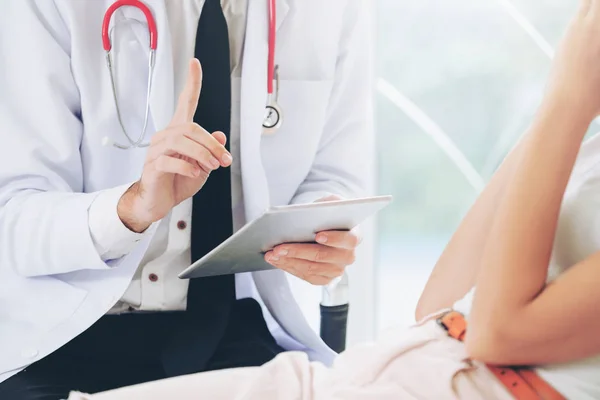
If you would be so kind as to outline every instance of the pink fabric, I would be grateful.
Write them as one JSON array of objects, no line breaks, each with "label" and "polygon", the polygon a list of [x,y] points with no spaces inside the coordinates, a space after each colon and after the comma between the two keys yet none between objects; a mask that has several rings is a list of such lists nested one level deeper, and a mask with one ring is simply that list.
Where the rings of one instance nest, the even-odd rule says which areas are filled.
[{"label": "pink fabric", "polygon": [[93,395],[72,394],[68,400],[197,400],[205,397],[214,400],[228,399],[267,400],[291,399],[306,400],[356,400],[423,399],[508,400],[513,398],[500,383],[482,366],[467,360],[463,344],[450,338],[432,320],[406,330],[391,330],[374,344],[357,346],[340,355],[331,369],[317,363],[310,363],[304,353],[284,353],[263,367],[225,370],[191,375],[148,383]]}]

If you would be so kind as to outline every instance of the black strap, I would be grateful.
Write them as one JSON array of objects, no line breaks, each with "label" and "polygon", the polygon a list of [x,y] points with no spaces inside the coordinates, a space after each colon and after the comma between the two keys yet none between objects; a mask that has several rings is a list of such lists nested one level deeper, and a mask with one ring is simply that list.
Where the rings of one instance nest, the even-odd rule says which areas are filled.
[{"label": "black strap", "polygon": [[344,351],[346,347],[346,340],[347,324],[349,309],[349,303],[337,306],[320,306],[321,314],[320,336],[327,345],[338,354]]},{"label": "black strap", "polygon": [[[191,279],[188,292],[187,311],[190,318],[189,327],[175,337],[164,364],[166,372],[170,375],[178,375],[196,372],[205,368],[216,349],[226,329],[235,295],[235,275],[220,276]],[[203,73],[203,84],[198,106],[193,120],[209,132],[221,131],[228,137],[227,146],[229,150],[231,107],[231,89],[228,27],[219,0],[207,0],[203,7],[197,30],[195,56],[201,62]],[[193,197],[191,236],[191,247],[192,261],[198,260],[232,235],[233,228],[232,215],[231,179],[229,168],[221,168],[212,172],[204,187]]]}]

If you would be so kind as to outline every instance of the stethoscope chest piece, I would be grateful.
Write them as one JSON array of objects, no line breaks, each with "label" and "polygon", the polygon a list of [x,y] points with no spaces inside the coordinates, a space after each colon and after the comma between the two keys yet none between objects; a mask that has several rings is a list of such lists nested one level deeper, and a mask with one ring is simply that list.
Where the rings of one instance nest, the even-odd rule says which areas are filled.
[{"label": "stethoscope chest piece", "polygon": [[[275,66],[273,70],[273,77],[269,76],[271,84],[269,86],[267,103],[265,109],[264,117],[262,125],[264,135],[271,135],[277,132],[277,131],[281,126],[283,122],[283,115],[281,107],[278,105],[279,89],[279,81],[278,66]],[[273,85],[275,85],[275,92],[273,95]]]},{"label": "stethoscope chest piece", "polygon": [[263,135],[271,135],[277,132],[277,130],[281,127],[283,118],[282,112],[280,107],[274,101],[266,105],[265,112],[263,123]]}]

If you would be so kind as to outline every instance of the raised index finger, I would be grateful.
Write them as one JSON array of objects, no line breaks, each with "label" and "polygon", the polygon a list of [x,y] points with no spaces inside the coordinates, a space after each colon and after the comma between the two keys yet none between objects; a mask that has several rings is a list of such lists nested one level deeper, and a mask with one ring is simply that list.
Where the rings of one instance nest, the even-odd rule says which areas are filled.
[{"label": "raised index finger", "polygon": [[179,97],[177,106],[171,124],[182,124],[192,122],[197,107],[202,85],[202,69],[199,61],[195,58],[190,61],[186,83]]}]

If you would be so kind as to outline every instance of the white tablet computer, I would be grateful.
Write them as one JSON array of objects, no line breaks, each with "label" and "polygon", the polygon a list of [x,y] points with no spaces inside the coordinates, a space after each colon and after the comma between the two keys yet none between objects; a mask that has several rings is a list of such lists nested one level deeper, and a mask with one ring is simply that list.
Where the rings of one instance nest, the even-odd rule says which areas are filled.
[{"label": "white tablet computer", "polygon": [[249,223],[208,254],[180,273],[179,278],[186,279],[210,276],[267,270],[275,268],[264,260],[264,254],[279,244],[288,243],[314,243],[316,233],[329,230],[350,230],[375,214],[391,202],[392,196],[379,196],[375,197],[296,205],[272,207],[260,217]]}]

